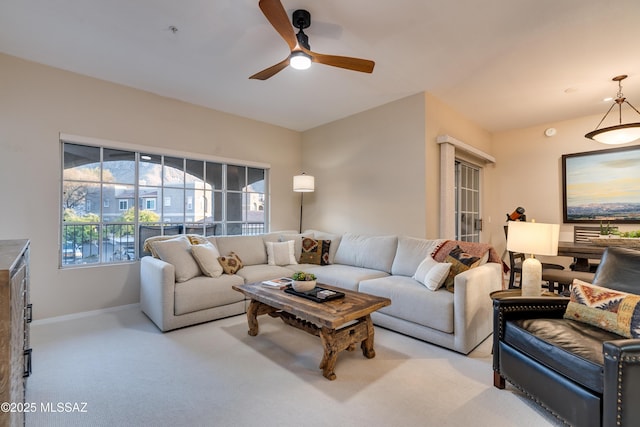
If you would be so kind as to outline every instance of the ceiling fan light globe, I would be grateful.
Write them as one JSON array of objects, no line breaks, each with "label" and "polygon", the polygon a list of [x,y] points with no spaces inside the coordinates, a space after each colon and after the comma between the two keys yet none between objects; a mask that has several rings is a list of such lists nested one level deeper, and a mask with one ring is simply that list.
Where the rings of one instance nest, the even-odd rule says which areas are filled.
[{"label": "ceiling fan light globe", "polygon": [[311,65],[311,60],[310,56],[305,53],[306,52],[298,51],[292,53],[289,60],[289,64],[295,69],[300,70],[304,70],[308,69]]}]

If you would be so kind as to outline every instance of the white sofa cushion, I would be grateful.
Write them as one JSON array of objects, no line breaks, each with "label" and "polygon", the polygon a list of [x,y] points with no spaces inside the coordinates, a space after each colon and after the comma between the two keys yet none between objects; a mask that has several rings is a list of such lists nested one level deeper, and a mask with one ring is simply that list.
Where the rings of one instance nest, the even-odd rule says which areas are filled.
[{"label": "white sofa cushion", "polygon": [[428,254],[418,267],[413,278],[428,288],[429,290],[434,291],[440,288],[444,283],[449,273],[452,264],[448,262],[440,263],[436,261]]},{"label": "white sofa cushion", "polygon": [[379,270],[338,264],[331,264],[333,265],[305,267],[304,271],[316,275],[318,283],[332,285],[351,290],[358,291],[358,285],[363,280],[388,276],[388,273]]},{"label": "white sofa cushion", "polygon": [[260,265],[247,266],[238,271],[235,275],[242,277],[245,281],[245,283],[253,283],[283,277],[291,277],[296,270],[297,265],[289,266],[295,268],[288,268],[290,267],[271,265],[264,264]]},{"label": "white sofa cushion", "polygon": [[220,254],[217,249],[210,241],[203,244],[192,245],[191,250],[192,255],[198,264],[203,274],[210,277],[220,277],[223,272],[223,268],[218,260]]},{"label": "white sofa cushion", "polygon": [[213,278],[205,276],[196,277],[184,283],[176,283],[174,292],[175,302],[174,310],[176,315],[180,315],[221,306],[238,302],[244,300],[244,295],[232,289],[232,285],[242,285],[244,281],[241,276],[225,274],[217,278]]},{"label": "white sofa cushion", "polygon": [[390,274],[391,270],[397,248],[398,239],[397,236],[380,236],[360,235],[349,233],[345,233],[342,237],[341,241],[335,256],[335,263],[383,271]]},{"label": "white sofa cushion", "polygon": [[184,282],[202,274],[199,266],[191,254],[191,244],[188,238],[183,235],[179,236],[168,240],[155,241],[151,244],[154,250],[158,255],[160,259],[174,266],[175,270],[175,276],[176,282]]},{"label": "white sofa cushion", "polygon": [[267,264],[267,258],[264,241],[262,235],[241,236],[243,235],[236,235],[232,236],[220,236],[216,237],[216,243],[220,254],[225,255],[235,252],[242,261],[244,266],[262,264]]},{"label": "white sofa cushion", "polygon": [[392,275],[400,275],[412,277],[420,264],[428,255],[430,256],[444,240],[440,239],[430,240],[404,236],[398,237],[398,245],[391,271]]},{"label": "white sofa cushion", "polygon": [[404,276],[390,276],[382,278],[366,280],[360,283],[359,291],[391,299],[392,305],[380,309],[380,312],[398,318],[447,333],[454,333],[454,295],[443,288],[435,292],[431,292],[414,279]]},{"label": "white sofa cushion", "polygon": [[271,242],[269,241],[265,242],[267,254],[268,265],[274,265],[283,266],[293,264],[298,264],[295,255],[295,244],[293,240],[289,240],[284,242]]}]

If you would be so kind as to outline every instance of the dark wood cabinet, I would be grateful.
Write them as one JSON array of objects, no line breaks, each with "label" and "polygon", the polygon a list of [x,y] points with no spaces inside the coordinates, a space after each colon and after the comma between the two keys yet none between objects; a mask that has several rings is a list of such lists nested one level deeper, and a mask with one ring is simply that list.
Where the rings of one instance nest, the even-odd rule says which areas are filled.
[{"label": "dark wood cabinet", "polygon": [[25,400],[25,392],[26,380],[31,372],[31,352],[29,336],[29,326],[32,316],[32,309],[29,298],[29,262],[30,248],[29,241],[25,239],[19,240],[0,240],[0,403],[9,405],[0,412],[0,426],[24,426],[23,404]]}]

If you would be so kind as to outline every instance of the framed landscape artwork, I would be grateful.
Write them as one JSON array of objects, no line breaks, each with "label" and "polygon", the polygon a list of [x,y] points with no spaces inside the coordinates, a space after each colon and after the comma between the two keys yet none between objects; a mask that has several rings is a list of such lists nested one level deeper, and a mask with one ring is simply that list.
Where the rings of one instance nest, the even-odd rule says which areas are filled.
[{"label": "framed landscape artwork", "polygon": [[563,207],[565,223],[598,223],[603,222],[620,223],[640,223],[640,145],[634,146],[562,155],[563,189]]}]

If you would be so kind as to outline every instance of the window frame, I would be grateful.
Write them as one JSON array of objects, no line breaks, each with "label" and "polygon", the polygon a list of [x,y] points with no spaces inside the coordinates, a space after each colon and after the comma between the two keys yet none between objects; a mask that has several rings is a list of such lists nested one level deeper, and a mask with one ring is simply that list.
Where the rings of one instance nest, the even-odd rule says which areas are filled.
[{"label": "window frame", "polygon": [[[85,267],[107,265],[137,261],[142,255],[142,246],[140,240],[140,227],[154,224],[140,220],[140,212],[146,208],[149,197],[140,195],[140,188],[148,189],[158,188],[155,198],[155,212],[160,214],[159,226],[162,234],[166,227],[181,226],[182,233],[194,232],[198,234],[211,233],[217,235],[225,235],[234,230],[233,234],[256,234],[267,233],[270,227],[269,204],[270,197],[269,184],[270,168],[269,164],[215,157],[194,153],[124,143],[61,133],[59,138],[60,150],[60,206],[58,258],[60,268]],[[99,219],[98,223],[74,222],[66,222],[64,213],[65,163],[65,143],[89,147],[98,148],[100,155],[99,165],[101,173],[100,182],[90,183],[100,185]],[[228,227],[232,224],[238,224],[238,221],[228,221],[226,214],[227,195],[226,170],[230,166],[244,168],[246,178],[249,168],[263,169],[264,177],[264,190],[261,194],[264,199],[263,221],[259,233],[251,233],[252,227],[248,226],[247,213],[252,208],[243,203],[242,233],[238,233],[238,228]],[[119,209],[121,204],[118,197],[112,197],[111,204],[104,195],[103,185],[113,183],[103,180],[102,173],[106,168],[103,154],[104,150],[119,150],[128,151],[134,154],[135,182],[129,186],[134,189],[132,198],[125,201],[129,208],[134,208],[134,221],[124,223],[109,221],[104,215],[109,206],[117,206],[120,213],[127,212]],[[96,245],[91,238],[88,246],[97,246],[98,254],[97,261],[77,264],[63,258],[63,244],[67,244],[65,230],[66,226],[94,226],[99,229]],[[207,183],[203,182],[204,188],[201,194],[211,196],[211,201],[197,194],[200,190],[190,186],[185,182],[189,179],[199,179],[190,174],[187,165],[202,162],[204,169],[211,163],[216,170],[219,165],[222,171],[222,188],[206,189]],[[117,260],[115,250],[112,260],[110,253],[104,249],[103,233],[107,225],[133,225],[133,241],[127,240],[126,244],[130,247]],[[161,167],[162,180],[160,185],[150,186],[141,183],[138,176],[143,155],[156,155],[162,160]],[[173,161],[182,159],[184,176],[182,186],[166,185],[164,181],[164,160],[167,156]],[[175,211],[175,197],[165,194],[166,188],[182,193],[182,219],[177,221],[169,220],[163,216],[167,207]],[[207,206],[212,209],[216,202],[224,205],[217,208],[207,218]],[[192,211],[187,210],[187,197],[192,197]],[[204,208],[199,213],[195,213],[200,205]],[[246,190],[241,197],[248,200]],[[221,218],[213,217],[220,212]],[[198,214],[204,216],[200,219],[196,219]],[[188,221],[190,216],[195,221]],[[85,245],[84,239],[80,245]]]}]

